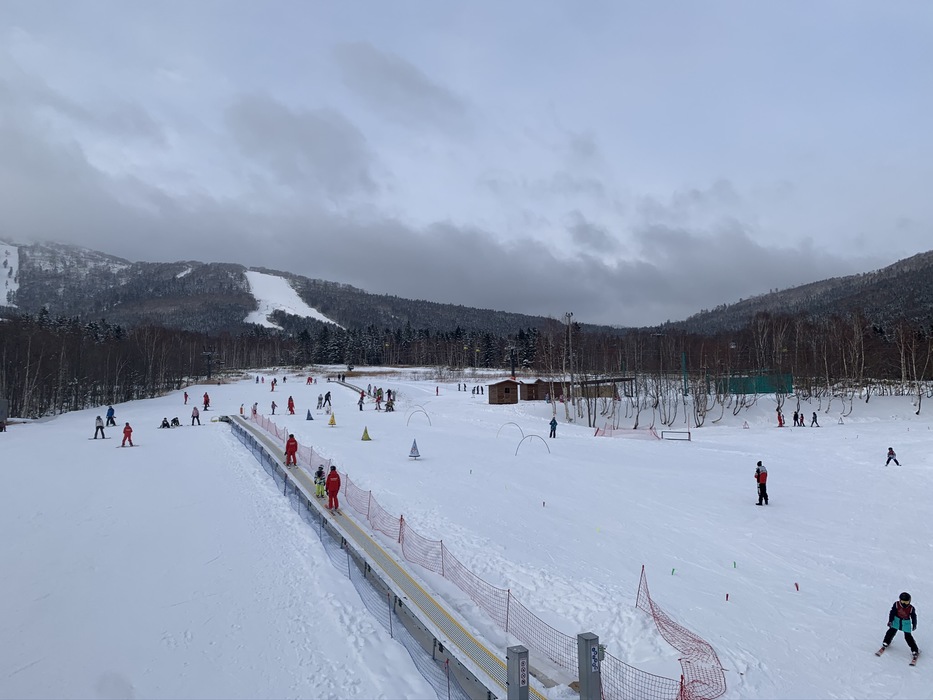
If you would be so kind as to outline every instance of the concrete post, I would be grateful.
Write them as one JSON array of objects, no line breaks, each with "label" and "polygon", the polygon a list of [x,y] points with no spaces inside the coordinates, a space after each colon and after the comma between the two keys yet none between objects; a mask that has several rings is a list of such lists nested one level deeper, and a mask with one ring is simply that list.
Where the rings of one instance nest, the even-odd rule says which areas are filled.
[{"label": "concrete post", "polygon": [[577,636],[578,646],[578,662],[580,693],[580,700],[601,700],[600,652],[599,637],[592,633],[582,633]]},{"label": "concrete post", "polygon": [[520,645],[507,647],[507,700],[529,700],[529,678],[528,649]]}]

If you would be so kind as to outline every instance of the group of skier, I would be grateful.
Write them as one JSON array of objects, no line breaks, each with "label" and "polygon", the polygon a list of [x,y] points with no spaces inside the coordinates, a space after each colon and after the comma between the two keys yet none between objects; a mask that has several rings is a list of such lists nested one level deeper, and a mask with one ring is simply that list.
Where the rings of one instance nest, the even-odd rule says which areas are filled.
[{"label": "group of skier", "polygon": [[[325,492],[328,497],[328,510],[332,512],[339,512],[339,503],[338,496],[341,484],[340,476],[335,466],[330,466],[330,471],[325,477],[324,465],[320,465],[314,475],[315,492],[316,498],[324,498]],[[294,434],[289,434],[284,450],[286,468],[290,470],[297,465],[297,454],[299,446]]]}]

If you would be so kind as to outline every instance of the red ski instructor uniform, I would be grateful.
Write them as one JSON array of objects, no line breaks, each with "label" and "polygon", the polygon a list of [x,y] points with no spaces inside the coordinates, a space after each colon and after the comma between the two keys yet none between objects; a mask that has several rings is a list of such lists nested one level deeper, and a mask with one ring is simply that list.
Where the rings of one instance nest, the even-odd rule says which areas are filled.
[{"label": "red ski instructor uniform", "polygon": [[296,457],[298,449],[298,444],[296,439],[293,434],[290,434],[286,442],[285,449],[285,454],[286,458],[285,462],[286,466],[293,465],[297,466],[297,461]]},{"label": "red ski instructor uniform", "polygon": [[330,471],[326,479],[325,484],[326,491],[328,495],[328,509],[333,510],[339,509],[338,495],[341,484],[341,480],[335,466],[331,466]]}]

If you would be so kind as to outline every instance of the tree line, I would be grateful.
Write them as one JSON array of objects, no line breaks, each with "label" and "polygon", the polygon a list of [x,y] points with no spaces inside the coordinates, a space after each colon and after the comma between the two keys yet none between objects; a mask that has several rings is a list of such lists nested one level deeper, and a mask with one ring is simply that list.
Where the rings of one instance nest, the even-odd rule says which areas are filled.
[{"label": "tree line", "polygon": [[[723,377],[793,375],[793,395],[805,397],[832,395],[852,386],[868,387],[868,396],[895,385],[916,394],[919,411],[933,367],[933,326],[904,320],[885,327],[869,323],[861,313],[824,317],[760,313],[743,329],[706,335],[667,328],[638,329],[620,333],[608,333],[554,320],[507,334],[458,327],[448,330],[416,329],[409,323],[397,328],[369,326],[350,329],[282,314],[274,316],[283,330],[253,326],[247,332],[210,334],[146,325],[127,328],[104,321],[85,323],[74,318],[52,317],[44,308],[40,313],[12,315],[0,320],[0,396],[10,401],[11,416],[34,417],[160,395],[206,379],[209,357],[214,372],[241,372],[267,367],[302,367],[311,365],[424,366],[467,372],[472,369],[515,370],[524,377],[575,377],[590,383],[601,378],[630,378],[624,385],[666,416],[678,408],[664,405],[679,391],[697,397],[692,408],[696,425],[706,414],[702,406],[724,390]],[[582,396],[583,406],[578,408],[592,426],[605,408],[605,396]]]}]

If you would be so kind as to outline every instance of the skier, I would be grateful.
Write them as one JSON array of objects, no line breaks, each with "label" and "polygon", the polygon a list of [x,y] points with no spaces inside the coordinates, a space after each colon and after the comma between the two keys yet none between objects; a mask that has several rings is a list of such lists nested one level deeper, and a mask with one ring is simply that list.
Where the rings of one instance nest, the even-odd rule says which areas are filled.
[{"label": "skier", "polygon": [[132,434],[133,430],[129,423],[126,421],[123,431],[123,439],[120,447],[124,447],[128,441],[131,447],[134,446],[132,440]]},{"label": "skier", "polygon": [[105,440],[104,427],[104,422],[101,416],[97,416],[95,420],[95,432],[93,440],[97,438],[99,432],[101,438]]},{"label": "skier", "polygon": [[275,411],[277,407],[277,405],[275,401],[273,400],[271,404],[271,411],[272,415],[275,415]]},{"label": "skier", "polygon": [[879,656],[884,653],[898,631],[903,631],[905,639],[912,653],[911,665],[915,665],[920,652],[912,633],[917,627],[917,610],[911,603],[911,597],[909,593],[903,591],[890,609],[888,621],[888,628],[885,634],[881,648],[875,653]]},{"label": "skier", "polygon": [[768,504],[767,481],[768,473],[766,467],[764,467],[761,461],[758,461],[755,472],[755,479],[758,486],[758,501],[756,505],[760,506]]},{"label": "skier", "polygon": [[799,423],[799,412],[795,410],[792,416],[793,421],[793,425],[794,427],[798,427]]},{"label": "skier", "polygon": [[323,401],[323,395],[321,394],[320,393],[317,399],[317,408],[319,411],[322,407]]},{"label": "skier", "polygon": [[254,403],[251,408],[251,413],[254,420],[257,418],[258,414],[258,402],[254,402]]},{"label": "skier", "polygon": [[325,495],[325,474],[323,465],[320,465],[314,475],[315,491],[316,498],[323,498]]},{"label": "skier", "polygon": [[361,391],[358,401],[359,410],[363,412],[364,399],[363,392]]},{"label": "skier", "polygon": [[330,466],[330,472],[326,479],[326,491],[328,495],[328,509],[334,511],[339,511],[339,506],[338,495],[341,483],[341,480],[335,466]]},{"label": "skier", "polygon": [[329,391],[325,393],[323,401],[323,405],[326,406],[330,407],[331,405],[331,392]]},{"label": "skier", "polygon": [[307,377],[306,385],[310,385],[313,384],[313,378],[310,376]]},{"label": "skier", "polygon": [[184,405],[187,405],[188,397],[189,399],[188,394],[186,390],[184,393]]},{"label": "skier", "polygon": [[295,405],[292,396],[288,397],[287,405],[289,413],[289,414],[294,415],[295,413]]},{"label": "skier", "polygon": [[901,466],[900,465],[896,457],[895,452],[892,447],[888,447],[887,458],[885,465],[887,467],[892,460],[897,466]]},{"label": "skier", "polygon": [[286,458],[285,463],[288,468],[292,466],[297,466],[297,461],[296,457],[298,449],[298,444],[296,439],[293,434],[289,434],[285,447],[285,454]]},{"label": "skier", "polygon": [[206,391],[203,396],[203,410],[207,411],[209,408],[210,403],[210,399],[208,394]]},{"label": "skier", "polygon": [[549,438],[556,438],[556,431],[558,423],[556,417],[552,417],[552,418],[549,424],[550,425],[550,429]]},{"label": "skier", "polygon": [[820,427],[818,423],[817,417],[817,413],[813,411],[812,415],[811,424],[810,422],[810,427]]},{"label": "skier", "polygon": [[200,427],[199,411],[197,406],[193,406],[191,417],[191,425],[193,426],[197,423]]},{"label": "skier", "polygon": [[109,405],[106,414],[106,426],[112,426],[116,427],[115,412],[112,406],[113,405]]}]

